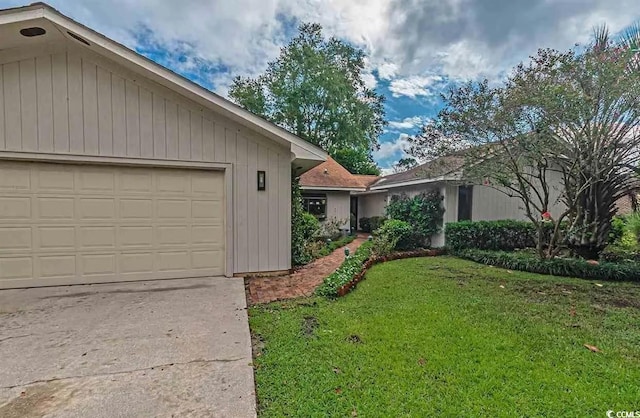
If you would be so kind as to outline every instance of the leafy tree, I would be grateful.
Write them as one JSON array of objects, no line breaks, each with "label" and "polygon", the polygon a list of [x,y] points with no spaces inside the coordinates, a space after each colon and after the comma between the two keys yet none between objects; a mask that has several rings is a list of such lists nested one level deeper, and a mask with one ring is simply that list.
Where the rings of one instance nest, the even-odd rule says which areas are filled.
[{"label": "leafy tree", "polygon": [[418,163],[416,159],[412,157],[404,157],[406,158],[401,158],[393,167],[394,174],[395,173],[399,173],[407,171],[418,166]]},{"label": "leafy tree", "polygon": [[324,149],[335,159],[353,173],[366,174],[379,173],[372,157],[372,151],[378,148],[378,138],[386,123],[384,118],[383,97],[366,87],[362,77],[365,55],[362,50],[334,37],[326,39],[319,24],[304,23],[300,26],[298,35],[283,48],[279,57],[268,65],[266,72],[257,78],[236,77],[228,93],[232,99],[245,108],[269,120]]},{"label": "leafy tree", "polygon": [[[546,49],[540,50],[528,63],[517,66],[504,84],[496,87],[490,86],[488,82],[470,83],[450,91],[445,98],[446,105],[433,125],[425,128],[422,134],[414,138],[408,151],[427,148],[436,155],[451,154],[452,149],[463,161],[465,178],[497,189],[522,201],[526,215],[539,229],[538,249],[540,257],[552,257],[558,254],[558,243],[565,242],[578,254],[587,258],[595,258],[607,244],[611,220],[616,211],[615,200],[628,192],[640,158],[640,64],[637,31],[616,42],[611,42],[605,27],[596,31],[595,42],[584,49],[562,52]],[[543,230],[548,221],[554,224],[553,232],[547,242],[543,242]],[[562,202],[565,209],[558,213],[550,213],[551,205]],[[568,221],[567,236],[561,237],[561,221]],[[560,183],[561,187],[555,191],[552,185]]]}]

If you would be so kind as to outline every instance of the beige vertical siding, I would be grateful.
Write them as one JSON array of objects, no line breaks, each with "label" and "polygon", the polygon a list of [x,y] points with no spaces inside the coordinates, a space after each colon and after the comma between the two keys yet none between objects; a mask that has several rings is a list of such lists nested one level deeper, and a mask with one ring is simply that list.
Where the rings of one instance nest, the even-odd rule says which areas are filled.
[{"label": "beige vertical siding", "polygon": [[327,192],[327,219],[335,218],[342,221],[341,227],[344,229],[350,229],[350,192],[336,191],[334,192]]},{"label": "beige vertical siding", "polygon": [[365,217],[382,216],[384,215],[387,202],[387,193],[375,193],[377,194],[359,195],[359,212],[358,217],[361,218]]},{"label": "beige vertical siding", "polygon": [[[201,162],[231,163],[233,167],[234,245],[235,273],[244,272],[288,269],[290,265],[290,150],[254,133],[207,109],[90,51],[69,44],[66,48],[57,48],[51,52],[14,62],[0,62],[0,151],[17,151],[81,155],[101,157],[123,157]],[[256,182],[256,170],[267,171],[267,191],[258,192]]]}]

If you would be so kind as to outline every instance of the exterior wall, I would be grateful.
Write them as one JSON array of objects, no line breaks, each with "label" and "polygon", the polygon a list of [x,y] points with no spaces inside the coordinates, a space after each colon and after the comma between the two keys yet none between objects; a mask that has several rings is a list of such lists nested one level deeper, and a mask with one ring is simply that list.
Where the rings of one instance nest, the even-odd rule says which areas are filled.
[{"label": "exterior wall", "polygon": [[327,198],[327,219],[336,218],[345,222],[341,226],[342,229],[350,229],[350,192],[326,192]]},{"label": "exterior wall", "polygon": [[526,219],[524,211],[521,209],[522,203],[519,199],[510,197],[500,191],[490,187],[484,186],[473,186],[472,209],[472,221],[489,220],[498,220],[509,219],[522,220]]},{"label": "exterior wall", "polygon": [[[51,46],[50,50],[31,57],[23,53],[18,62],[0,53],[0,152],[42,153],[75,156],[114,157],[145,159],[190,163],[207,162],[232,164],[233,194],[226,199],[233,199],[234,273],[290,269],[290,149],[279,145],[207,109],[88,50],[67,43]],[[267,172],[267,191],[257,192],[256,173],[259,169]]]},{"label": "exterior wall", "polygon": [[387,193],[375,193],[377,194],[359,195],[358,208],[359,211],[358,218],[367,217],[380,216],[384,216],[385,210],[387,203]]},{"label": "exterior wall", "polygon": [[[476,221],[481,220],[500,220],[505,219],[524,220],[528,220],[521,200],[515,197],[509,197],[504,193],[491,187],[483,186],[474,186],[473,197],[472,220]],[[550,211],[553,216],[557,216],[565,210],[566,206],[562,203],[556,201],[560,193],[559,190],[560,184],[559,180],[553,184],[550,193],[551,198]]]}]

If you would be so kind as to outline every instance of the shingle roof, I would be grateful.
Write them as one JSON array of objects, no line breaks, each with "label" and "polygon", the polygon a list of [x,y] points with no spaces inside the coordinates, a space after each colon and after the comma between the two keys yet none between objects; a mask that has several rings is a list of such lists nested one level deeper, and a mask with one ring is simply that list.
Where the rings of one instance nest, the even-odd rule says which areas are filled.
[{"label": "shingle roof", "polygon": [[406,182],[414,180],[418,180],[436,178],[448,175],[460,170],[464,163],[464,157],[457,155],[451,155],[438,158],[420,165],[404,172],[390,175],[381,178],[371,186],[383,186]]},{"label": "shingle roof", "polygon": [[300,186],[305,187],[348,188],[354,188],[363,189],[367,187],[362,181],[361,176],[355,176],[329,156],[326,161],[301,175],[300,180]]}]

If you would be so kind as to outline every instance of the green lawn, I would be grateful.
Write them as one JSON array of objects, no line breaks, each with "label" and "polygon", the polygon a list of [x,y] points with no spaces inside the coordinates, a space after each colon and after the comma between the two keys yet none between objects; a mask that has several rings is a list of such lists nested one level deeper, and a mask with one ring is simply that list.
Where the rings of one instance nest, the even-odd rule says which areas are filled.
[{"label": "green lawn", "polygon": [[[507,271],[447,257],[400,260],[376,266],[350,295],[334,301],[314,298],[255,307],[250,310],[250,323],[256,345],[256,382],[260,417],[298,416],[302,417],[499,416],[604,416],[607,410],[640,410],[640,284],[604,282],[600,288],[595,282]],[[590,352],[583,344],[595,345],[601,352]]]}]

